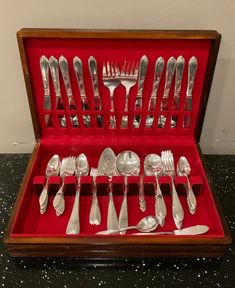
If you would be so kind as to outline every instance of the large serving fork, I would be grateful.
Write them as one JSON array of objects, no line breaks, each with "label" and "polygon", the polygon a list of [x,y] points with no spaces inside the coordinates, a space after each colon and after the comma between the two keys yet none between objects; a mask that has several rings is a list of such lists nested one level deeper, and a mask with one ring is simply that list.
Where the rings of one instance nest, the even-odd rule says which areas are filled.
[{"label": "large serving fork", "polygon": [[172,187],[172,211],[173,217],[175,224],[178,229],[181,229],[184,216],[184,212],[178,196],[177,192],[175,188],[173,177],[175,176],[175,173],[174,160],[172,152],[169,150],[165,151],[162,151],[161,156],[163,167],[163,173],[171,177]]},{"label": "large serving fork", "polygon": [[[104,85],[110,90],[110,99],[111,105],[110,112],[114,112],[114,91],[120,83],[120,71],[118,65],[113,63],[114,62],[109,63],[109,60],[108,62],[103,64],[103,68],[102,72],[103,80]],[[110,116],[110,127],[115,128],[116,126],[116,121],[115,116]]]},{"label": "large serving fork", "polygon": [[53,206],[56,212],[57,217],[58,216],[64,213],[65,208],[64,191],[64,180],[65,176],[70,176],[74,174],[75,168],[75,157],[71,156],[63,159],[62,162],[60,169],[60,175],[62,179],[62,184],[60,188],[56,194],[53,200]]},{"label": "large serving fork", "polygon": [[[128,107],[129,93],[131,88],[137,83],[138,69],[138,62],[132,61],[132,64],[129,60],[128,64],[127,61],[125,61],[122,67],[120,77],[121,83],[126,89],[126,95],[124,112],[128,112]],[[126,128],[128,124],[128,116],[123,116],[122,119],[122,128]]]}]

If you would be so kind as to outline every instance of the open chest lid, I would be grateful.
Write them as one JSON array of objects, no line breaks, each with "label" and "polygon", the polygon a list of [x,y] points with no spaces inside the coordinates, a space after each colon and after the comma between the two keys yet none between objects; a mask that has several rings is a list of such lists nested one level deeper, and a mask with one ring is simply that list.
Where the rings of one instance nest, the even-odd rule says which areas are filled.
[{"label": "open chest lid", "polygon": [[[186,31],[122,30],[76,30],[54,29],[22,29],[17,34],[23,69],[36,140],[58,137],[78,137],[82,135],[132,135],[141,136],[146,135],[182,137],[192,139],[192,141],[199,142],[206,107],[220,43],[221,35],[215,31]],[[128,109],[125,111],[126,93],[124,85],[119,84],[114,93],[114,110],[111,110],[110,91],[103,81],[103,72],[111,75],[117,66],[120,72],[127,71],[132,72],[131,68],[136,67],[138,71],[134,80],[135,85],[131,88],[128,101]],[[66,58],[69,72],[70,87],[68,83],[68,76],[65,80],[59,59],[62,55]],[[103,71],[103,65],[108,62],[110,66]],[[42,65],[42,59],[46,60],[46,66]],[[97,110],[97,98],[100,102]],[[141,105],[137,105],[138,99],[141,101]],[[124,61],[127,63],[123,70]],[[124,126],[123,119],[127,120]],[[134,61],[135,66],[131,67]],[[123,78],[121,73],[121,83]]]}]

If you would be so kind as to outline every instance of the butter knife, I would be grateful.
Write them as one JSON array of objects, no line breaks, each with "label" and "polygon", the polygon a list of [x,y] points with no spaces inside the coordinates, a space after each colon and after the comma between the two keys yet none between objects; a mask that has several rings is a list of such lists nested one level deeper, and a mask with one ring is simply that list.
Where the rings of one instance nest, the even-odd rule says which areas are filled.
[{"label": "butter knife", "polygon": [[[83,71],[83,67],[82,62],[80,58],[76,56],[73,60],[73,65],[77,81],[80,93],[81,100],[82,104],[82,110],[89,110],[89,106],[87,98],[84,84]],[[84,124],[86,127],[90,127],[90,123],[91,123],[90,119],[90,115],[83,115],[83,118]]]},{"label": "butter knife", "polygon": [[[197,70],[198,62],[197,58],[193,56],[193,57],[190,58],[188,66],[188,79],[186,95],[185,104],[185,111],[192,111],[192,97],[194,85],[195,78]],[[187,115],[184,119],[184,127],[190,127],[191,121],[191,115]]]},{"label": "butter knife", "polygon": [[173,107],[174,110],[179,110],[180,108],[180,95],[182,80],[184,69],[185,64],[185,60],[182,55],[177,58],[176,64],[175,77],[175,85]]},{"label": "butter knife", "polygon": [[[46,56],[44,54],[40,59],[40,67],[41,71],[42,79],[44,90],[44,108],[45,110],[49,110],[52,108],[51,101],[50,91],[49,82],[49,62]],[[45,121],[48,126],[49,120],[49,115],[45,115]]]},{"label": "butter knife", "polygon": [[63,103],[61,95],[60,85],[59,74],[59,67],[57,59],[53,56],[52,55],[49,59],[49,66],[53,82],[55,92],[56,96],[56,108],[59,109],[63,109]]},{"label": "butter knife", "polygon": [[68,99],[68,103],[69,109],[76,109],[76,105],[73,96],[72,89],[70,80],[69,69],[67,60],[64,56],[60,56],[59,61],[60,70],[64,81],[66,92]]},{"label": "butter knife", "polygon": [[95,106],[95,110],[102,110],[101,99],[100,100],[100,95],[98,87],[98,71],[96,59],[92,56],[90,56],[90,58],[88,60],[89,70],[91,78],[93,90],[94,96]]},{"label": "butter knife", "polygon": [[[135,108],[136,110],[140,110],[142,109],[143,101],[142,102],[143,94],[144,84],[146,76],[148,65],[148,59],[146,55],[143,55],[140,60],[139,66],[138,85],[138,90],[135,103]],[[140,120],[140,116],[135,116],[133,124],[134,127],[137,128],[139,127],[141,119]]]},{"label": "butter knife", "polygon": [[169,94],[171,86],[174,73],[176,65],[176,59],[174,57],[170,57],[167,63],[166,72],[166,76],[165,83],[164,92],[161,104],[161,110],[167,110],[168,108],[168,104]]},{"label": "butter knife", "polygon": [[[153,82],[153,86],[151,96],[149,100],[148,107],[148,111],[154,111],[156,104],[158,88],[160,83],[161,78],[164,67],[164,60],[162,57],[158,57],[155,63],[154,76]],[[148,115],[146,119],[146,127],[152,127],[153,122],[154,120],[154,116],[152,116]]]}]

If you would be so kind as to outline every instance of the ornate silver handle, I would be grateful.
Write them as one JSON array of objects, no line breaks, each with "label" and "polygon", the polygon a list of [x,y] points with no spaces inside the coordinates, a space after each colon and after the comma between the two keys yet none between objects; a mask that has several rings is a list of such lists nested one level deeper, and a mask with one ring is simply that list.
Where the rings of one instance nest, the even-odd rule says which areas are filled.
[{"label": "ornate silver handle", "polygon": [[165,222],[166,214],[167,216],[167,211],[165,203],[161,190],[158,180],[157,175],[156,178],[156,187],[155,204],[155,214],[158,220],[160,225],[163,226]]},{"label": "ornate silver handle", "polygon": [[188,68],[188,79],[187,92],[187,96],[192,96],[192,93],[194,85],[195,78],[198,64],[197,58],[193,56],[189,61]]},{"label": "ornate silver handle", "polygon": [[79,214],[79,207],[80,189],[80,184],[78,184],[78,186],[76,190],[75,198],[73,206],[71,215],[67,226],[66,233],[67,234],[79,234],[80,232]]},{"label": "ornate silver handle", "polygon": [[[127,176],[125,176],[124,179],[124,194],[123,199],[119,216],[119,229],[123,228],[128,226],[128,216],[127,199]],[[125,234],[125,230],[121,232],[121,234]]]},{"label": "ornate silver handle", "polygon": [[169,93],[173,77],[176,65],[176,59],[174,57],[170,57],[167,63],[166,72],[166,78],[165,82],[164,93],[163,98],[167,98],[169,97]]},{"label": "ornate silver handle", "polygon": [[185,58],[184,60],[183,56],[179,56],[177,59],[176,63],[175,80],[175,88],[174,95],[175,97],[179,97],[180,93],[182,80],[184,68],[185,62]]},{"label": "ornate silver handle", "polygon": [[182,225],[182,223],[184,216],[184,212],[181,204],[176,190],[174,185],[173,178],[172,179],[172,211],[173,217],[175,224],[178,229],[181,229]]}]

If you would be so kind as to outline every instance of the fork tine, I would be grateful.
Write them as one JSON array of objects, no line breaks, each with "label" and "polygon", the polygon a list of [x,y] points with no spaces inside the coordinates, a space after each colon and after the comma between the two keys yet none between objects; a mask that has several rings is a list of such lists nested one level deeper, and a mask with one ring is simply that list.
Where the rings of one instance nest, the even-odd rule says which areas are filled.
[{"label": "fork tine", "polygon": [[126,60],[122,66],[121,73],[122,76],[125,76],[126,70],[127,62]]},{"label": "fork tine", "polygon": [[107,69],[106,67],[107,71],[107,76],[110,77],[111,76],[110,65],[109,61],[107,61]]},{"label": "fork tine", "polygon": [[135,63],[134,61],[133,61],[130,68],[130,74],[129,72],[130,76],[132,76],[134,75]]},{"label": "fork tine", "polygon": [[129,60],[126,68],[125,76],[126,74],[126,76],[130,75],[131,62]]},{"label": "fork tine", "polygon": [[106,77],[107,75],[106,71],[106,67],[105,62],[103,62],[103,66],[102,73],[103,77]]},{"label": "fork tine", "polygon": [[134,77],[135,75],[137,78],[138,72],[138,65],[139,65],[137,60],[135,67],[134,73]]},{"label": "fork tine", "polygon": [[119,67],[115,62],[115,73],[118,78],[120,76],[120,72]]},{"label": "fork tine", "polygon": [[111,76],[114,77],[115,77],[114,64],[112,60],[111,65]]}]

